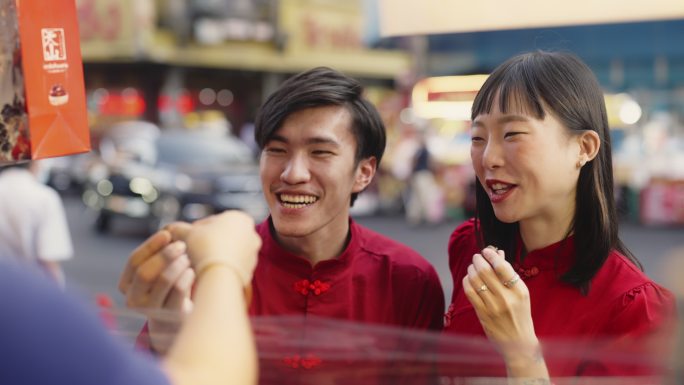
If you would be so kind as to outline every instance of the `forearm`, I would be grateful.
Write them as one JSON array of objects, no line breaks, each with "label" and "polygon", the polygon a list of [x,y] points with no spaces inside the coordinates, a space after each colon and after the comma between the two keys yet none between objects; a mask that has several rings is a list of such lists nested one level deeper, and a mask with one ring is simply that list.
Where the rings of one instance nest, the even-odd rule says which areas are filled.
[{"label": "forearm", "polygon": [[245,300],[240,280],[231,268],[226,266],[216,265],[203,272],[195,291],[195,304],[193,312],[188,316],[177,339],[166,357],[165,365],[176,385],[193,384],[226,384],[227,379],[241,385],[256,383],[257,372],[256,349],[253,341],[248,317],[245,311]]},{"label": "forearm", "polygon": [[538,344],[536,347],[527,351],[523,349],[514,354],[510,354],[505,357],[507,371],[509,380],[508,381],[509,385],[547,385],[551,384],[548,370],[542,352],[541,348]]},{"label": "forearm", "polygon": [[551,383],[546,365],[543,363],[533,363],[524,367],[507,367],[508,375],[508,385],[550,385]]}]

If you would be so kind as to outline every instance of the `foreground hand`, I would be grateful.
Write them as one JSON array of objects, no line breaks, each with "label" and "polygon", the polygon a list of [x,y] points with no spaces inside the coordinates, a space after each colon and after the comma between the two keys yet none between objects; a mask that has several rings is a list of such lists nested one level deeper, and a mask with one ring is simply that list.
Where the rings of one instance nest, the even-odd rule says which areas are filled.
[{"label": "foreground hand", "polygon": [[207,269],[214,265],[223,265],[232,269],[238,276],[243,286],[248,287],[251,282],[257,260],[256,256],[261,245],[261,240],[255,230],[255,225],[253,219],[244,213],[236,211],[227,211],[220,214],[211,216],[194,222],[192,226],[172,229],[173,238],[184,241],[187,246],[187,252],[198,277]]},{"label": "foreground hand", "polygon": [[468,273],[463,280],[463,287],[466,295],[473,306],[487,336],[498,348],[506,360],[517,358],[541,359],[540,353],[539,342],[535,334],[532,318],[528,288],[505,258],[504,252],[488,246],[479,254],[474,254],[472,263],[468,268]]},{"label": "foreground hand", "polygon": [[173,238],[172,233],[190,227],[190,223],[176,222],[154,234],[132,252],[120,278],[119,289],[126,297],[126,303],[128,307],[146,310],[162,309],[171,310],[187,310],[190,290],[194,281],[194,274],[190,267],[190,261],[186,254],[186,247],[184,243]]},{"label": "foreground hand", "polygon": [[186,253],[185,243],[174,239],[173,234],[191,226],[186,223],[178,222],[170,225],[151,236],[141,245],[132,252],[119,281],[119,289],[126,298],[126,305],[147,315],[149,320],[149,333],[151,346],[159,353],[165,353],[179,328],[183,317],[192,310],[191,292],[195,277],[194,271],[190,267],[191,263]]}]

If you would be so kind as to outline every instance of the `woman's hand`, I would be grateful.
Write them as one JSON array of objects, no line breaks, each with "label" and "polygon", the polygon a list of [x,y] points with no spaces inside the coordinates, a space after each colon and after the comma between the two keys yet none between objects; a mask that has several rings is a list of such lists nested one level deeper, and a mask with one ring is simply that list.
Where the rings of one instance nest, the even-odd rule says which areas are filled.
[{"label": "woman's hand", "polygon": [[463,280],[463,287],[466,295],[473,306],[487,336],[497,347],[503,356],[509,369],[515,371],[519,368],[531,368],[542,365],[543,371],[534,370],[528,374],[530,378],[545,374],[546,370],[539,342],[535,333],[531,312],[529,293],[528,288],[505,258],[504,252],[489,245],[479,254],[474,254],[472,263],[468,268],[468,273]]}]

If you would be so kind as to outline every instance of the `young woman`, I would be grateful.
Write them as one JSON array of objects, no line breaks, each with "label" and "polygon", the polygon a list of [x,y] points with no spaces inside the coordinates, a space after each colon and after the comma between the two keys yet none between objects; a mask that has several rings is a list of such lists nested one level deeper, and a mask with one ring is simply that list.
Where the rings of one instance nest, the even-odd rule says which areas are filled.
[{"label": "young woman", "polygon": [[[595,376],[645,374],[648,370],[630,363],[622,365],[610,359],[610,353],[618,350],[642,353],[649,352],[651,337],[668,332],[675,313],[674,297],[645,276],[638,262],[619,239],[613,189],[610,135],[602,90],[589,68],[575,56],[567,53],[535,52],[514,57],[495,69],[475,98],[472,111],[472,136],[471,157],[478,181],[476,217],[458,227],[451,236],[449,246],[450,266],[454,281],[452,302],[446,316],[445,332],[487,336],[504,358],[509,376],[538,378],[541,383],[548,379],[547,366],[553,376]],[[594,341],[590,353],[575,359],[551,359],[552,352],[541,349],[540,339]]]}]

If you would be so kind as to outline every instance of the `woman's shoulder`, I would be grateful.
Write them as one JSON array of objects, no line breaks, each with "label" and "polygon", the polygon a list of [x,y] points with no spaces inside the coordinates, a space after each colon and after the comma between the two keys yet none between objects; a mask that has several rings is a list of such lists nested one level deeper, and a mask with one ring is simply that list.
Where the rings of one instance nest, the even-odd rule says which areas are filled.
[{"label": "woman's shoulder", "polygon": [[605,262],[593,280],[592,285],[600,285],[605,282],[618,291],[626,291],[633,287],[653,282],[638,266],[619,251],[614,249],[609,254]]},{"label": "woman's shoulder", "polygon": [[672,321],[676,318],[676,300],[672,293],[655,282],[650,278],[637,266],[624,255],[618,251],[614,250],[609,255],[605,263],[591,282],[588,300],[594,310],[594,319],[601,334],[629,336],[631,338],[639,338],[651,335],[667,335],[671,330]]},{"label": "woman's shoulder", "polygon": [[596,289],[598,291],[610,294],[614,301],[614,308],[618,309],[632,307],[648,307],[652,310],[658,309],[663,312],[674,312],[676,308],[674,295],[668,290],[658,284],[649,277],[638,266],[617,250],[613,250],[592,283],[592,290]]},{"label": "woman's shoulder", "polygon": [[448,250],[450,266],[453,272],[455,265],[461,264],[458,261],[465,261],[469,264],[474,253],[478,252],[476,232],[476,224],[475,219],[472,218],[460,224],[451,234],[448,245]]},{"label": "woman's shoulder", "polygon": [[474,243],[476,239],[476,222],[474,218],[471,218],[458,225],[452,233],[449,240],[449,248],[451,249],[452,245],[456,245],[466,243]]}]

